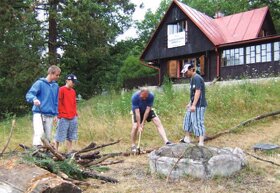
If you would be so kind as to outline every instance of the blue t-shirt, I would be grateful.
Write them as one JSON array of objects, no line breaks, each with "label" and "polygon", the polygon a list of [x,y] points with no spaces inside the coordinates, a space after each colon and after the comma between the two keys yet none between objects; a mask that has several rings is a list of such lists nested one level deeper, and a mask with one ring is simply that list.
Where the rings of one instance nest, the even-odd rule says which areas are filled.
[{"label": "blue t-shirt", "polygon": [[196,89],[197,90],[201,90],[201,94],[198,101],[196,105],[196,107],[206,107],[207,105],[207,103],[205,95],[205,84],[203,79],[200,75],[196,74],[195,74],[193,78],[191,79],[190,86],[190,99],[192,104],[193,102]]},{"label": "blue t-shirt", "polygon": [[147,106],[151,107],[153,106],[154,98],[154,94],[150,92],[146,100],[142,100],[140,97],[140,91],[138,91],[134,93],[132,97],[132,110],[134,113],[135,109],[139,108],[140,112],[140,114],[143,114],[145,111],[147,107]]}]

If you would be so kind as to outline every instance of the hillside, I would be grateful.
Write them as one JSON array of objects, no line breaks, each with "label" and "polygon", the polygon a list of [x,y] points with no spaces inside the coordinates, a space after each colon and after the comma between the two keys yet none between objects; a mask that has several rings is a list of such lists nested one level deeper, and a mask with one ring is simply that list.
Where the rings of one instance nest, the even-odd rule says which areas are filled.
[{"label": "hillside", "polygon": [[[165,184],[165,180],[155,176],[150,175],[148,168],[147,155],[143,155],[136,158],[134,157],[125,158],[125,163],[113,166],[107,175],[113,175],[121,180],[121,183],[115,186],[109,184],[98,190],[97,192],[134,192],[163,192],[166,188],[171,192],[182,192],[186,187],[191,192],[196,189],[200,192],[218,192],[222,191],[229,192],[258,192],[259,188],[264,192],[275,192],[279,188],[280,180],[279,167],[256,161],[249,157],[249,166],[239,173],[232,177],[224,179],[217,179],[206,182],[190,178],[169,186]],[[230,128],[247,119],[264,113],[279,110],[280,85],[276,80],[260,84],[255,84],[247,82],[242,84],[222,86],[212,85],[207,87],[207,99],[209,104],[206,114],[206,121],[207,135],[211,135],[226,129]],[[82,147],[92,141],[102,143],[116,139],[121,138],[123,142],[107,150],[125,151],[130,148],[130,130],[131,126],[130,103],[132,92],[124,92],[120,94],[113,91],[109,94],[95,97],[87,101],[83,101],[79,103],[79,139],[75,147]],[[183,136],[182,123],[185,111],[185,107],[189,96],[188,90],[173,90],[171,83],[163,86],[162,91],[155,91],[155,108],[164,126],[171,141],[176,142]],[[235,133],[223,136],[215,140],[206,143],[206,145],[217,146],[228,146],[233,147],[237,146],[249,151],[254,144],[259,142],[280,144],[279,138],[280,136],[280,123],[279,116],[275,116],[239,129]],[[31,120],[32,116],[30,114],[16,119],[16,125],[12,140],[7,151],[18,149],[18,143],[31,144],[32,129]],[[141,148],[155,148],[163,145],[160,138],[152,124],[147,124],[142,137]],[[10,130],[11,120],[8,119],[0,123],[1,132],[0,148],[6,142]],[[280,164],[279,151],[268,154],[259,153]],[[154,187],[151,186],[147,191],[143,191],[147,184],[153,183]],[[89,193],[95,190],[88,190]],[[269,183],[269,187],[264,185]],[[215,191],[211,191],[214,187]]]}]

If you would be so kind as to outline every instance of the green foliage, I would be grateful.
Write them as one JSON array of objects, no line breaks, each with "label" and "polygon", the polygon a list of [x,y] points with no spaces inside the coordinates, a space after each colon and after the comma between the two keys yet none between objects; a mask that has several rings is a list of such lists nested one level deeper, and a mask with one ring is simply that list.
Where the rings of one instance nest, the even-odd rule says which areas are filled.
[{"label": "green foliage", "polygon": [[158,72],[154,69],[150,69],[152,68],[147,67],[140,63],[139,57],[138,57],[131,55],[125,59],[125,60],[120,70],[118,77],[118,82],[122,83],[128,79],[134,78],[143,77],[156,74]]},{"label": "green foliage", "polygon": [[80,83],[77,89],[82,95],[83,97],[88,98],[93,95],[101,92],[108,87],[113,86],[117,78],[116,76],[118,67],[114,62],[114,57],[111,56],[110,51],[111,46],[114,42],[117,35],[121,33],[128,27],[131,25],[131,16],[134,10],[134,5],[125,0],[101,1],[68,1],[60,19],[59,29],[61,36],[62,49],[65,51],[61,61],[64,71],[68,72],[72,72],[76,74],[80,80]]},{"label": "green foliage", "polygon": [[64,173],[71,178],[81,180],[83,179],[83,172],[82,172],[77,164],[68,160],[62,161],[55,161],[50,157],[39,158],[28,154],[27,154],[22,157],[22,161],[25,163],[30,164],[34,164],[51,172],[57,174],[60,172],[62,172]]},{"label": "green foliage", "polygon": [[26,110],[26,105],[24,97],[25,93],[29,87],[34,78],[39,76],[42,68],[40,65],[40,56],[42,48],[43,40],[40,34],[40,25],[36,18],[36,16],[31,8],[31,3],[28,1],[0,1],[0,80],[0,110],[1,108],[0,119],[6,112],[21,113]]}]

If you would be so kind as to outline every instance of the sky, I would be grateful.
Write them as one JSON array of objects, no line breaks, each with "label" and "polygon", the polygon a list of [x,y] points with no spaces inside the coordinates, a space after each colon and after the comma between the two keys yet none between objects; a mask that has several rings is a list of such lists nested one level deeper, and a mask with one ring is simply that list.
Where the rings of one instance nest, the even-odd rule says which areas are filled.
[{"label": "sky", "polygon": [[[140,21],[144,19],[144,16],[147,10],[150,9],[153,11],[151,12],[155,12],[159,5],[161,0],[130,0],[130,2],[134,3],[136,6],[135,11],[133,15],[133,20],[137,20]],[[131,38],[137,37],[136,29],[134,27],[130,27],[124,34],[120,35],[117,39],[117,41],[124,40]],[[143,8],[140,8],[140,6],[143,2]]]}]

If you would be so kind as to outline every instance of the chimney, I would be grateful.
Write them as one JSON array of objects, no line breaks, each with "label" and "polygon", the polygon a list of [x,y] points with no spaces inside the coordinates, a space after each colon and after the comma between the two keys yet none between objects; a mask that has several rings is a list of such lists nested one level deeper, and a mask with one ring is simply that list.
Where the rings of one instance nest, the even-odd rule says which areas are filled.
[{"label": "chimney", "polygon": [[224,13],[220,12],[222,11],[217,11],[214,16],[215,20],[216,19],[224,17]]}]

